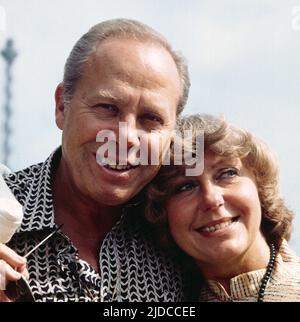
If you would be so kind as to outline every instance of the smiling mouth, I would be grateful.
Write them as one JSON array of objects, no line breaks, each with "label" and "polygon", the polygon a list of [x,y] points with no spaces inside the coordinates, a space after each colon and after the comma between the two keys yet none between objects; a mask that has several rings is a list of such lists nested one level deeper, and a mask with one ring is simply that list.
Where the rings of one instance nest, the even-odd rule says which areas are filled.
[{"label": "smiling mouth", "polygon": [[137,168],[139,166],[137,165],[138,166],[126,165],[121,165],[111,164],[102,165],[106,168],[114,171],[120,171],[118,172],[126,171]]},{"label": "smiling mouth", "polygon": [[203,226],[196,230],[202,233],[209,233],[217,231],[227,227],[231,225],[239,219],[239,216],[236,216],[236,217],[228,219],[228,220],[221,222],[218,223],[214,225],[204,226]]},{"label": "smiling mouth", "polygon": [[111,162],[107,161],[103,162],[98,160],[96,160],[98,164],[102,166],[107,169],[114,171],[121,172],[128,171],[136,168],[140,166],[138,165],[130,165],[132,164],[120,165],[116,164],[116,162]]}]

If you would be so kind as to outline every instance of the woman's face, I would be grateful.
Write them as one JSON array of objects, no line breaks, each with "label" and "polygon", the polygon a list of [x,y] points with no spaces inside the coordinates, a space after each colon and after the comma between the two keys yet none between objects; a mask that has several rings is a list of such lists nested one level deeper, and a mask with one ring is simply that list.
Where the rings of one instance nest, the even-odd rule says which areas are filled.
[{"label": "woman's face", "polygon": [[238,258],[244,258],[245,254],[255,253],[255,249],[265,242],[260,231],[261,213],[261,206],[253,174],[244,166],[239,158],[224,158],[208,152],[205,157],[204,170],[203,174],[198,177],[177,176],[171,180],[170,187],[174,187],[173,192],[166,202],[166,207],[170,231],[176,243],[200,264],[223,264]]}]

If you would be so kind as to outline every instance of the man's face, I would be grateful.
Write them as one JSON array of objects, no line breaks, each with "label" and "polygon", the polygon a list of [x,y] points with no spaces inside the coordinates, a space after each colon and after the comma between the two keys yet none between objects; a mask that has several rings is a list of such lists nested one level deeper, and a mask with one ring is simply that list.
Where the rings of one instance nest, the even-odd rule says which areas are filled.
[{"label": "man's face", "polygon": [[173,130],[175,125],[177,105],[182,91],[182,87],[176,66],[170,54],[160,46],[128,39],[103,41],[98,47],[96,52],[91,56],[85,66],[83,77],[77,83],[74,95],[69,105],[60,108],[57,103],[56,116],[58,126],[63,130],[62,151],[67,170],[74,185],[82,194],[98,203],[109,205],[119,205],[129,200],[139,192],[157,173],[160,165],[141,165],[124,169],[118,169],[102,165],[96,161],[96,154],[99,148],[103,143],[96,142],[96,137],[100,130],[109,130],[115,134],[117,151],[120,141],[124,142],[123,132],[119,133],[119,122],[126,122],[127,126],[126,138],[127,143],[126,150],[138,147],[141,143],[137,132],[142,132],[144,137],[149,139],[149,145],[155,155],[161,153],[161,147],[157,144],[151,143],[150,137]]}]

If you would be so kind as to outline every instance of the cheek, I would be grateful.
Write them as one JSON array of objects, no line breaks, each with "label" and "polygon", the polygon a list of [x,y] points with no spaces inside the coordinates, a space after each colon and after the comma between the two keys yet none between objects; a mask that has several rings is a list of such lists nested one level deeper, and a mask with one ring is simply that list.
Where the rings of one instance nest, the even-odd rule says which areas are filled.
[{"label": "cheek", "polygon": [[141,141],[141,144],[145,144],[147,146],[148,152],[148,159],[151,165],[159,165],[162,161],[163,152],[167,152],[169,147],[170,147],[170,137],[169,132],[165,133],[151,133],[145,134]]},{"label": "cheek", "polygon": [[155,166],[147,165],[146,166],[142,166],[141,169],[140,173],[136,180],[137,184],[141,184],[141,181],[144,185],[145,184],[151,181],[155,176],[158,172],[159,170],[159,166]]},{"label": "cheek", "polygon": [[103,135],[109,135],[106,133],[113,133],[110,135],[114,135],[114,138],[117,134],[117,122],[113,121],[114,120],[107,121],[100,119],[95,113],[89,112],[79,112],[70,118],[69,127],[73,135],[77,135],[78,139],[82,141],[87,140],[96,142],[96,138],[99,133]]},{"label": "cheek", "polygon": [[181,202],[177,202],[173,200],[171,200],[167,202],[166,206],[168,222],[170,230],[173,236],[178,236],[182,235],[186,231],[187,231],[192,219],[190,218],[189,213],[186,208],[187,207],[183,207],[183,205]]},{"label": "cheek", "polygon": [[71,146],[75,147],[79,145],[86,140],[87,132],[84,128],[83,129],[82,123],[77,120],[73,119],[73,121],[71,118],[64,128],[63,134],[63,138],[65,142],[69,147]]},{"label": "cheek", "polygon": [[234,202],[236,206],[241,212],[245,220],[249,223],[256,224],[254,225],[259,225],[261,218],[261,206],[257,190],[255,185],[253,183],[244,186],[240,188],[233,198],[234,198]]}]

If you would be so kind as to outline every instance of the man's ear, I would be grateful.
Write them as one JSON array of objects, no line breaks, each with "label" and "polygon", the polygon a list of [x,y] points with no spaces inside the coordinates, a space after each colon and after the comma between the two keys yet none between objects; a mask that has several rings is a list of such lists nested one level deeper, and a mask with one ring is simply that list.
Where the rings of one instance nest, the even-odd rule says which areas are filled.
[{"label": "man's ear", "polygon": [[63,97],[63,89],[64,91],[63,83],[60,83],[57,87],[55,93],[55,103],[56,101],[55,115],[56,123],[59,129],[63,130],[64,126],[65,118],[65,107]]}]

